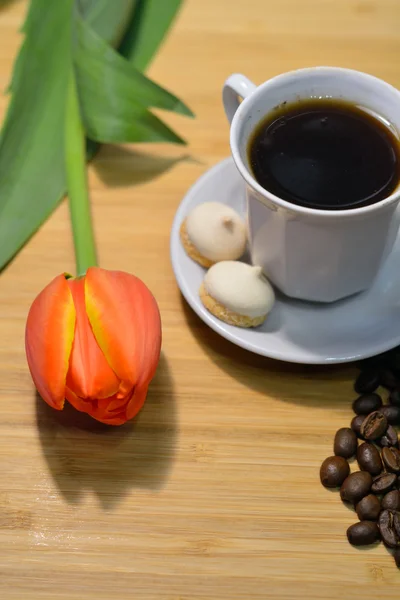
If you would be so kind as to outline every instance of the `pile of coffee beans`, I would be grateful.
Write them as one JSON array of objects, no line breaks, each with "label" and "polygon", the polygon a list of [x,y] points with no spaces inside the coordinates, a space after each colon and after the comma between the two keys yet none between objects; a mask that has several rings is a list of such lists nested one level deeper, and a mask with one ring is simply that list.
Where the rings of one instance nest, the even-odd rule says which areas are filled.
[{"label": "pile of coffee beans", "polygon": [[[372,544],[380,540],[392,550],[396,564],[400,569],[400,455],[398,435],[395,427],[400,425],[400,352],[389,354],[365,363],[353,387],[358,395],[352,405],[355,415],[349,427],[339,428],[334,439],[334,455],[325,459],[321,465],[320,476],[322,484],[329,488],[340,488],[340,495],[343,502],[353,505],[360,521],[348,527],[347,534],[349,542],[357,547]],[[360,470],[351,473],[349,462],[355,456]],[[383,392],[387,398],[387,403],[382,402]]]}]

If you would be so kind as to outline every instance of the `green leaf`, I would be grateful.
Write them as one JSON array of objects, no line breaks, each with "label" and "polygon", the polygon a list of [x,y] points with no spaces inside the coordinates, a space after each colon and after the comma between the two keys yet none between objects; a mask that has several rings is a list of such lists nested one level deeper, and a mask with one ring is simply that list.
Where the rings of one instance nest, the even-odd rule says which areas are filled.
[{"label": "green leaf", "polygon": [[102,40],[81,18],[76,17],[76,41],[74,47],[74,59],[81,109],[87,133],[91,139],[101,142],[143,142],[162,141],[182,143],[182,139],[178,136],[159,119],[148,111],[149,106],[177,112],[192,117],[191,111],[177,98],[147,78]]},{"label": "green leaf", "polygon": [[77,17],[76,24],[76,42],[74,46],[74,61],[76,69],[76,74],[80,81],[81,89],[85,88],[87,81],[91,82],[105,93],[109,93],[109,89],[103,90],[107,81],[107,88],[111,88],[112,94],[129,103],[138,103],[146,107],[158,108],[178,113],[186,116],[193,117],[191,110],[174,95],[158,85],[144,75],[100,38],[81,17]]},{"label": "green leaf", "polygon": [[[148,12],[144,11],[141,0],[80,0],[31,0],[28,14],[23,30],[25,37],[15,64],[11,85],[12,96],[0,139],[0,269],[5,266],[52,212],[64,195],[66,188],[64,150],[65,101],[69,70],[71,66],[72,8],[78,1],[95,31],[108,42],[118,45],[123,31],[124,20],[133,12],[129,25],[134,22],[139,35],[143,38],[143,31],[149,30]],[[133,140],[161,139],[182,140],[135,99],[134,108],[124,106],[115,123],[109,121],[103,122],[106,104],[99,99],[100,109],[92,123],[94,132],[103,132],[105,136],[99,134],[98,139],[117,140],[126,123],[118,118],[128,119],[129,113],[136,123],[128,132]],[[143,101],[155,106],[162,104],[168,109],[188,114],[189,110],[172,95],[162,90],[162,99],[152,97],[162,89],[154,84],[142,81],[139,85]],[[154,53],[171,21],[165,17],[165,9],[178,4],[175,0],[160,0],[162,24],[154,12],[154,31],[146,44],[148,57],[151,46]],[[93,89],[88,85],[87,99],[94,94],[102,96],[104,89],[99,90],[97,81]],[[96,152],[97,144],[88,139],[87,148],[88,159]],[[136,56],[139,64],[144,64],[136,45],[131,56]],[[141,5],[140,12],[135,10],[139,1]],[[91,108],[86,104],[86,113]],[[132,38],[132,28],[128,37]]]},{"label": "green leaf", "polygon": [[[29,46],[27,43],[23,43],[17,57],[15,62],[11,81],[9,85],[8,91],[12,92],[14,88],[18,86],[20,82],[19,79],[25,62],[28,58]],[[40,27],[41,16],[36,9],[35,1],[32,1],[29,6],[27,16],[23,25],[21,31],[25,36],[32,34],[33,36],[35,30]]]},{"label": "green leaf", "polygon": [[[104,101],[99,97],[95,110],[91,112],[84,112],[85,124],[85,128],[90,138],[95,141],[103,143],[144,142],[170,142],[180,144],[185,144],[184,140],[177,135],[160,120],[145,109],[138,105],[129,107],[129,112],[124,110],[124,107],[119,107],[111,115],[109,111],[110,107],[108,100]],[[91,90],[87,89],[89,97],[94,97],[98,91],[98,87]],[[81,106],[84,105],[81,98]],[[131,117],[131,122],[127,117]]]},{"label": "green leaf", "polygon": [[64,155],[64,129],[66,86],[70,61],[71,20],[73,0],[50,3],[46,0],[32,0],[25,28],[27,34],[23,44],[16,74],[13,81],[13,97],[9,108],[0,143],[0,268],[6,264],[51,213],[65,192]]},{"label": "green leaf", "polygon": [[137,0],[78,0],[77,5],[87,24],[105,41],[114,47],[118,46],[123,38],[127,27],[133,16],[137,2]]},{"label": "green leaf", "polygon": [[120,53],[131,61],[137,69],[144,71],[148,66],[153,58],[177,14],[183,0],[137,0],[136,8],[124,38],[119,48]]}]

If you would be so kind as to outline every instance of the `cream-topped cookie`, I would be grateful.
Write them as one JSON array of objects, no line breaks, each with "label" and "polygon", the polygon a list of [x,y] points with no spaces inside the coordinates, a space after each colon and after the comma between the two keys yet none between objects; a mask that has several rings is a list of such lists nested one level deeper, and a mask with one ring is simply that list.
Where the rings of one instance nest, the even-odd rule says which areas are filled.
[{"label": "cream-topped cookie", "polygon": [[247,236],[245,223],[234,209],[219,202],[208,202],[196,206],[182,223],[180,232],[182,244],[189,256],[203,266],[208,267],[222,260],[234,260],[240,258],[245,251]]},{"label": "cream-topped cookie", "polygon": [[237,261],[222,261],[212,266],[206,274],[200,289],[200,298],[207,309],[213,314],[227,323],[243,327],[253,327],[261,324],[272,309],[275,299],[275,295],[272,287],[263,274],[260,266],[253,266]]}]

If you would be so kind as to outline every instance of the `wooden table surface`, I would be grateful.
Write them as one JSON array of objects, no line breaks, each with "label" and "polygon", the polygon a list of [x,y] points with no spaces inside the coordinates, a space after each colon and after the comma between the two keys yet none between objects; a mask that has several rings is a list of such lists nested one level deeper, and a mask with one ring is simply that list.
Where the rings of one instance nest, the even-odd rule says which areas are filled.
[{"label": "wooden table surface", "polygon": [[[136,422],[120,428],[101,427],[71,411],[54,413],[36,396],[25,362],[23,339],[25,319],[31,300],[54,275],[74,268],[67,204],[63,204],[0,278],[0,598],[7,600],[123,600],[206,600],[391,598],[400,592],[400,574],[383,545],[362,551],[350,547],[345,537],[346,527],[356,520],[353,513],[319,483],[318,471],[321,461],[330,453],[335,430],[350,423],[354,368],[314,368],[289,366],[250,355],[218,337],[195,316],[180,297],[169,262],[169,233],[174,214],[186,190],[204,171],[228,154],[228,130],[220,100],[221,83],[233,71],[243,72],[257,83],[292,68],[321,64],[358,68],[400,85],[400,1],[393,0],[187,0],[174,29],[152,67],[150,75],[182,97],[198,115],[194,122],[171,116],[170,121],[190,142],[187,149],[163,146],[105,147],[90,168],[90,183],[101,266],[134,272],[150,286],[161,307],[164,337],[162,359],[145,407]],[[21,37],[18,32],[26,6],[23,0],[0,10],[0,89],[6,88]],[[4,114],[8,98],[0,96],[0,117]]]}]

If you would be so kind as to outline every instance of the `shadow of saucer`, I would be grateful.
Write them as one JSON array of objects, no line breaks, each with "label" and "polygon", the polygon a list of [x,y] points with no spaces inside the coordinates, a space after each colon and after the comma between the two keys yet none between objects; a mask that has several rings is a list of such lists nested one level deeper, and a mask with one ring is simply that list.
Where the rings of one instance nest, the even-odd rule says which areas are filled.
[{"label": "shadow of saucer", "polygon": [[[308,405],[317,408],[323,408],[328,403],[348,405],[349,401],[349,396],[345,394],[338,394],[338,385],[342,384],[352,395],[352,385],[355,378],[355,365],[306,365],[282,362],[255,354],[237,346],[219,335],[206,325],[195,313],[181,295],[182,310],[185,316],[187,325],[204,352],[223,370],[231,377],[237,379],[244,385],[258,392],[290,402]],[[318,381],[318,386],[313,385]]]},{"label": "shadow of saucer", "polygon": [[175,157],[167,157],[138,151],[119,146],[106,145],[101,147],[92,164],[98,175],[104,184],[111,187],[119,187],[133,185],[138,185],[152,180],[160,176],[171,169],[180,162],[193,160],[189,154],[186,154]]},{"label": "shadow of saucer", "polygon": [[75,504],[79,503],[87,491],[93,491],[97,496],[104,510],[111,510],[133,487],[158,491],[164,486],[172,466],[177,432],[177,417],[172,378],[165,358],[162,354],[157,372],[150,386],[147,400],[142,410],[134,420],[120,427],[107,426],[96,421],[87,415],[77,411],[66,401],[64,411],[54,411],[36,394],[36,418],[42,450],[53,478],[58,488],[68,503]]}]

